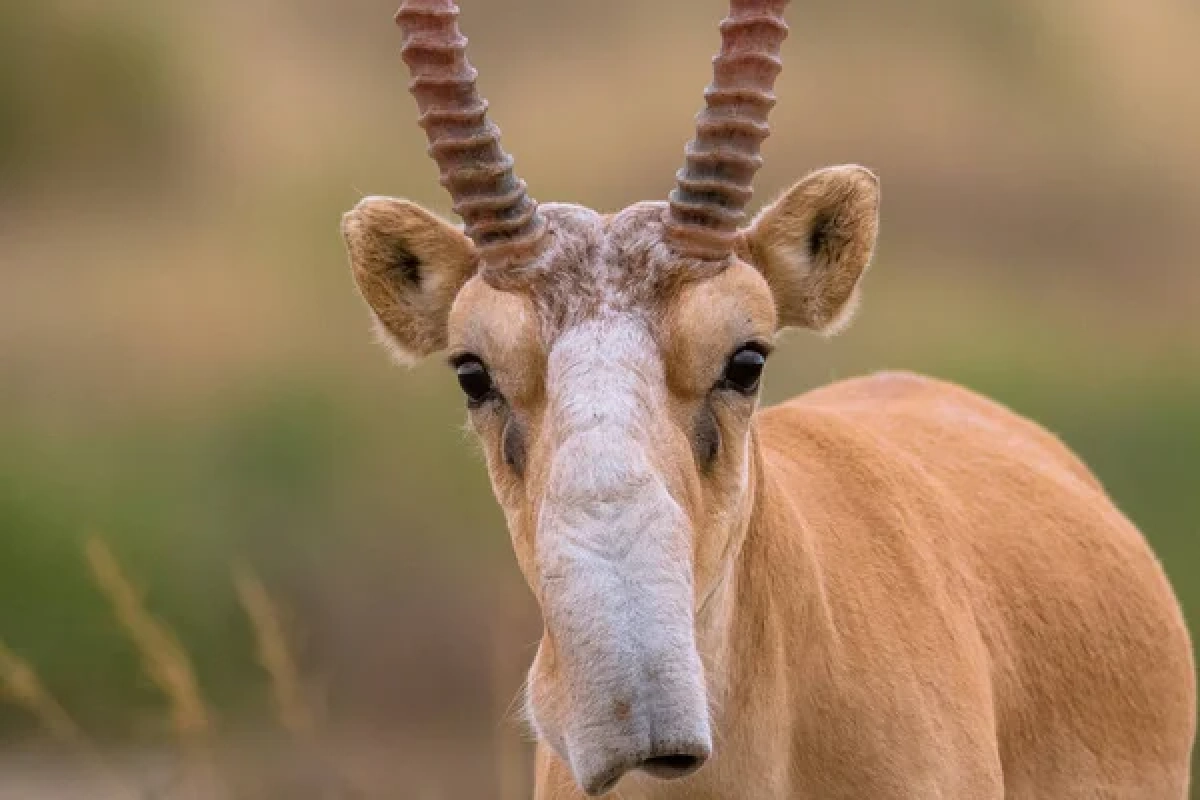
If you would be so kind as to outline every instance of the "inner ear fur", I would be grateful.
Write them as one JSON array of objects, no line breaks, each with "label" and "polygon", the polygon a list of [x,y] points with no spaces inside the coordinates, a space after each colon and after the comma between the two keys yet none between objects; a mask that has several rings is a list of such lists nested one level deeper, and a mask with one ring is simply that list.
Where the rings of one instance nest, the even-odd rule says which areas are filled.
[{"label": "inner ear fur", "polygon": [[745,258],[762,272],[774,294],[781,327],[800,326],[826,334],[834,334],[848,324],[857,303],[857,286],[872,257],[877,236],[880,189],[878,178],[868,169],[855,165],[830,167],[810,173],[757,215],[743,235]]},{"label": "inner ear fur", "polygon": [[360,293],[370,308],[384,341],[402,362],[409,363],[444,348],[447,342],[447,318],[458,291],[476,271],[478,258],[474,245],[461,230],[421,207],[406,200],[386,197],[367,197],[343,217],[341,228],[348,252],[352,273]]}]

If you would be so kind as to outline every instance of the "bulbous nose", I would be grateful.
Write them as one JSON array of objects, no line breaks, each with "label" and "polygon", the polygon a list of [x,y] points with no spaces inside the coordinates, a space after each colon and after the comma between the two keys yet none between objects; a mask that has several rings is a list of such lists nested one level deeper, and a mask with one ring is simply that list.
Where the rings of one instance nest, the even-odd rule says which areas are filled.
[{"label": "bulbous nose", "polygon": [[640,771],[660,780],[675,780],[689,776],[701,768],[711,755],[711,740],[706,728],[687,738],[674,738],[653,743],[645,747],[625,747],[621,745],[634,743],[608,743],[595,758],[579,758],[576,768],[581,786],[588,796],[600,796],[612,790],[622,778],[631,772]]}]

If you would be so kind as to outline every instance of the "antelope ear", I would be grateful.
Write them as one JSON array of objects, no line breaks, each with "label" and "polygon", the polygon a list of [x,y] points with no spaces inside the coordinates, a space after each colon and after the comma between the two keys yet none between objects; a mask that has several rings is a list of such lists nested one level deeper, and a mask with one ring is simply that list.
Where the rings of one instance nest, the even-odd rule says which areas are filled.
[{"label": "antelope ear", "polygon": [[762,272],[774,294],[781,327],[800,326],[831,335],[847,325],[856,307],[859,281],[872,257],[878,228],[879,182],[874,173],[863,167],[852,165],[826,168],[807,175],[772,204],[759,213],[745,232],[745,246],[750,262]]},{"label": "antelope ear", "polygon": [[460,288],[476,271],[479,258],[473,244],[460,230],[417,205],[405,200],[383,197],[367,197],[343,217],[341,228],[357,287],[371,310],[381,339],[402,363],[409,363],[444,348],[447,342],[447,319],[452,304]]}]

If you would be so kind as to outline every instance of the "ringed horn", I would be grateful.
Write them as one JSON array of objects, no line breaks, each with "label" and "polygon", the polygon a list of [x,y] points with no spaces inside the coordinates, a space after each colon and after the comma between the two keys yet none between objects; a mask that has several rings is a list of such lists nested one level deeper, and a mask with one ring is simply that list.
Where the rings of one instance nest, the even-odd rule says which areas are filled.
[{"label": "ringed horn", "polygon": [[476,71],[466,59],[467,40],[458,29],[459,10],[452,0],[404,0],[395,18],[403,33],[402,57],[413,77],[408,87],[416,99],[420,115],[419,122],[429,141],[428,151],[439,166],[441,184],[450,192],[454,210],[465,222],[465,231],[479,249],[485,266],[499,267],[526,260],[535,254],[546,227],[535,201],[527,195],[526,184],[514,175],[512,157],[501,147],[499,130],[486,116],[488,105],[475,89]]},{"label": "ringed horn", "polygon": [[767,115],[775,103],[774,82],[782,67],[780,50],[788,31],[783,12],[789,0],[730,0],[730,12],[720,25],[722,44],[719,54],[713,59],[714,79],[705,91],[706,108],[697,116],[696,134],[685,150],[685,165],[677,174],[677,187],[671,192],[664,222],[669,242],[678,253],[707,260],[723,260],[733,252],[739,227],[752,194],[752,179],[762,164],[759,147],[769,134]]}]

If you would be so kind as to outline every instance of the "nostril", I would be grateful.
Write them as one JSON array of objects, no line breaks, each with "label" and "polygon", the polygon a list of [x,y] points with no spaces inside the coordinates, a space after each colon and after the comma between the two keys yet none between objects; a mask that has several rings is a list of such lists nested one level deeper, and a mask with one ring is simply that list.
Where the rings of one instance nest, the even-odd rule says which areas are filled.
[{"label": "nostril", "polygon": [[604,795],[612,790],[626,773],[632,770],[640,770],[653,777],[662,780],[680,779],[692,774],[704,764],[708,756],[708,748],[700,748],[700,754],[686,753],[669,753],[645,758],[640,760],[636,757],[616,762],[590,780],[581,782],[582,787],[587,795],[595,797]]},{"label": "nostril", "polygon": [[703,759],[693,754],[680,753],[657,756],[646,759],[638,765],[640,769],[655,777],[662,779],[672,779],[684,777],[697,770],[703,763]]}]

